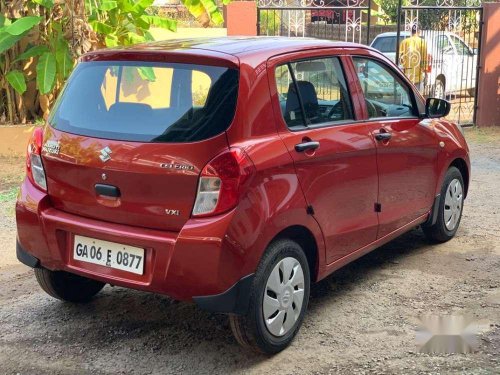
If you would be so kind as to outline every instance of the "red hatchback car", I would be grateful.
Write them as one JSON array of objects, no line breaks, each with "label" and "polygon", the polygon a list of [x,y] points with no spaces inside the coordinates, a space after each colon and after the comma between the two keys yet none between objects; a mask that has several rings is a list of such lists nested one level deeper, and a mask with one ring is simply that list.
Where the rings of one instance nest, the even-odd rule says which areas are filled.
[{"label": "red hatchback car", "polygon": [[265,38],[225,38],[154,43],[88,53],[82,57],[54,107],[46,126],[35,130],[28,145],[27,176],[22,185],[16,207],[18,232],[17,255],[20,261],[34,268],[39,285],[51,296],[71,302],[86,302],[108,284],[165,294],[179,300],[192,301],[205,310],[229,314],[232,329],[239,343],[272,354],[285,348],[295,336],[306,312],[311,285],[344,265],[419,225],[433,241],[447,241],[457,233],[470,176],[468,148],[458,127],[442,118],[449,112],[449,103],[435,98],[425,101],[395,65],[380,53],[362,45],[303,39]]}]

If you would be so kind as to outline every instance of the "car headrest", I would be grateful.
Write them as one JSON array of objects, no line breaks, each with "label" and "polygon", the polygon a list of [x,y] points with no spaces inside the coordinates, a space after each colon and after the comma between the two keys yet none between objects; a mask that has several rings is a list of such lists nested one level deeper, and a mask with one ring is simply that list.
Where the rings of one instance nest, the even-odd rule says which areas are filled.
[{"label": "car headrest", "polygon": [[[299,90],[306,114],[309,118],[313,118],[317,116],[317,111],[319,106],[318,101],[317,94],[313,84],[307,81],[296,81]],[[295,86],[292,82],[289,86],[287,97],[286,106],[286,113],[288,114],[293,111],[297,112],[301,111],[299,102],[297,94],[295,91]]]},{"label": "car headrest", "polygon": [[327,70],[326,67],[325,63],[322,61],[305,61],[301,62],[297,62],[295,66],[295,71],[298,72],[322,72]]}]

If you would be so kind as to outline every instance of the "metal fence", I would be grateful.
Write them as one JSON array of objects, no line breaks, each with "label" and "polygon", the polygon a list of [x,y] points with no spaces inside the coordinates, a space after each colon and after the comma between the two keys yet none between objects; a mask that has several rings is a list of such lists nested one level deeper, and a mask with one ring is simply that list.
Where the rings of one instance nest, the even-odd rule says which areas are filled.
[{"label": "metal fence", "polygon": [[[262,35],[297,37],[311,37],[360,43],[371,45],[393,60],[415,84],[425,97],[439,97],[448,99],[453,104],[449,119],[463,125],[473,124],[477,105],[477,84],[478,80],[482,16],[482,8],[479,0],[413,0],[404,2],[400,0],[396,16],[397,22],[387,25],[380,22],[378,5],[370,0],[258,0],[258,15],[257,34]],[[413,31],[417,31],[416,38],[411,39]]]},{"label": "metal fence", "polygon": [[477,104],[477,85],[480,67],[479,63],[482,22],[482,8],[479,0],[415,0],[408,6],[400,6],[399,11],[398,40],[404,39],[411,35],[412,30],[418,30],[419,35],[425,42],[425,54],[408,50],[400,51],[401,42],[397,44],[396,60],[402,66],[404,73],[413,78],[412,70],[419,69],[425,72],[421,86],[422,93],[427,97],[438,97],[448,99],[452,104],[452,109],[448,118],[462,125],[470,125],[474,123]]},{"label": "metal fence", "polygon": [[314,37],[335,40],[342,40],[360,43],[369,41],[371,0],[297,0],[293,1],[279,0],[258,0],[258,35],[274,35],[294,37]]}]

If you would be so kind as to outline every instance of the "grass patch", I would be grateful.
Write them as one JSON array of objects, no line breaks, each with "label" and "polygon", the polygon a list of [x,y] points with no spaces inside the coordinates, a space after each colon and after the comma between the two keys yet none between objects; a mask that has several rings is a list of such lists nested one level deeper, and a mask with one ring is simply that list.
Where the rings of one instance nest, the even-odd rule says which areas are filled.
[{"label": "grass patch", "polygon": [[487,143],[500,143],[500,125],[495,127],[491,127],[481,128],[475,127],[469,128],[465,128],[464,131],[465,136],[468,141],[472,141],[476,143],[482,144]]},{"label": "grass patch", "polygon": [[7,217],[11,217],[15,216],[15,203],[19,189],[18,187],[14,187],[7,190],[0,192],[0,216]]},{"label": "grass patch", "polygon": [[11,188],[11,189],[6,191],[0,192],[0,203],[4,203],[8,202],[13,201],[16,199],[19,189],[19,188],[15,187],[17,188]]}]

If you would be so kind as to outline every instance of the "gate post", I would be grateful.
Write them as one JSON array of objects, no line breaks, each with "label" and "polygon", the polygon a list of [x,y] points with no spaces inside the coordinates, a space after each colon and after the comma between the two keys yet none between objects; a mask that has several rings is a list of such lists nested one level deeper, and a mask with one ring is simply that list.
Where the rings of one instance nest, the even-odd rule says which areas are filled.
[{"label": "gate post", "polygon": [[372,1],[370,0],[368,0],[367,20],[367,32],[366,45],[370,45],[370,37],[371,19],[371,11]]},{"label": "gate post", "polygon": [[476,82],[478,89],[477,95],[476,126],[480,127],[497,125],[495,126],[500,126],[500,22],[498,22],[500,15],[500,3],[483,3],[483,22],[482,29],[480,54],[478,63],[480,67],[479,81]]},{"label": "gate post", "polygon": [[257,6],[255,1],[232,1],[227,5],[226,12],[227,36],[257,36]]},{"label": "gate post", "polygon": [[401,18],[402,4],[402,0],[398,0],[397,19],[397,26],[396,45],[396,50],[395,63],[399,68],[399,63],[400,43],[400,35],[401,29],[400,31],[401,23]]}]

